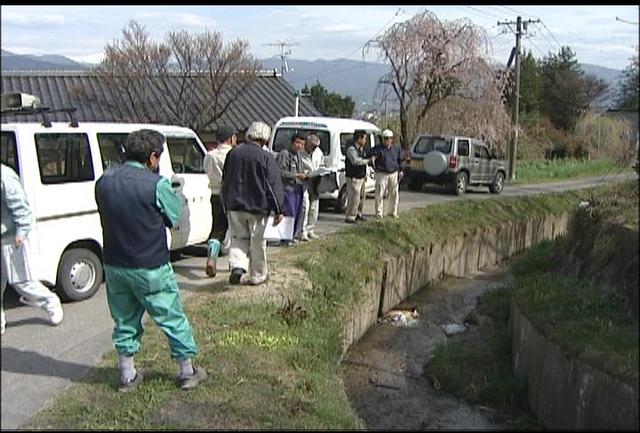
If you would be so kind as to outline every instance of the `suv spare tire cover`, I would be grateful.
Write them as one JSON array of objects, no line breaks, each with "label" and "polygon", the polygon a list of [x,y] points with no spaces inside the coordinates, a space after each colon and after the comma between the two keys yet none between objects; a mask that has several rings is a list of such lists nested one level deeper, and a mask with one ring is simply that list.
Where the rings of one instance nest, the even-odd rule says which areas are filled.
[{"label": "suv spare tire cover", "polygon": [[432,176],[437,176],[443,173],[446,169],[448,165],[447,156],[441,152],[437,151],[432,151],[427,154],[423,159],[424,169],[426,173]]}]

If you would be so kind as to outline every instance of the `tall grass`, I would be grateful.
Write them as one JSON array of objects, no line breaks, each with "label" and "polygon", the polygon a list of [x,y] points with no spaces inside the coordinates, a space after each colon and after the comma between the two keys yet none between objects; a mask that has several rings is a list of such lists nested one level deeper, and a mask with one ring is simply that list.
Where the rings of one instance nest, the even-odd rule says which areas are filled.
[{"label": "tall grass", "polygon": [[519,184],[534,183],[557,181],[574,178],[615,174],[627,171],[631,172],[630,168],[622,167],[609,159],[590,160],[582,159],[556,159],[552,160],[526,161],[519,161],[516,166],[516,179],[513,183]]}]

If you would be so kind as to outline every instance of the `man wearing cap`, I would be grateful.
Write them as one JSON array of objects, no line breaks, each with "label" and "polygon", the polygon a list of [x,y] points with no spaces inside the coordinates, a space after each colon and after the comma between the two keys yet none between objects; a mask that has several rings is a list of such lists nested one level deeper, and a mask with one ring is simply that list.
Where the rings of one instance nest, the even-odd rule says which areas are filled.
[{"label": "man wearing cap", "polygon": [[[316,188],[319,177],[313,177],[307,180],[308,185],[303,194],[302,213],[302,233],[300,237],[301,241],[307,241],[311,239],[317,239],[318,237],[314,232],[316,221],[317,223],[319,208],[319,195]],[[311,134],[306,138],[304,147],[300,151],[300,157],[304,173],[310,173],[315,171],[324,165],[324,156],[322,151],[319,147],[320,139],[317,134]]]},{"label": "man wearing cap", "polygon": [[384,198],[387,193],[389,194],[390,208],[388,214],[394,218],[398,218],[399,187],[399,183],[402,178],[404,161],[401,148],[393,144],[393,132],[386,128],[382,133],[383,141],[383,145],[372,148],[369,154],[377,157],[374,164],[375,176],[375,210],[377,219],[382,219],[384,215]]},{"label": "man wearing cap", "polygon": [[209,179],[209,187],[211,190],[211,203],[213,220],[211,232],[209,236],[207,259],[205,269],[207,275],[211,277],[215,276],[217,271],[216,261],[219,251],[227,253],[231,239],[227,233],[228,229],[228,221],[220,198],[220,194],[222,179],[222,171],[227,155],[232,148],[236,146],[237,139],[235,134],[231,128],[225,125],[222,125],[217,128],[216,137],[220,144],[205,155],[203,163],[205,171]]},{"label": "man wearing cap", "polygon": [[223,169],[221,196],[227,213],[231,238],[229,253],[229,265],[232,270],[228,281],[232,284],[240,284],[242,275],[249,271],[249,284],[258,285],[266,283],[268,275],[266,245],[264,234],[269,214],[273,211],[275,226],[282,221],[284,209],[284,193],[279,169],[273,154],[263,151],[263,146],[268,142],[271,130],[269,126],[262,122],[253,122],[246,132],[246,142],[237,146],[231,151],[226,159]]}]

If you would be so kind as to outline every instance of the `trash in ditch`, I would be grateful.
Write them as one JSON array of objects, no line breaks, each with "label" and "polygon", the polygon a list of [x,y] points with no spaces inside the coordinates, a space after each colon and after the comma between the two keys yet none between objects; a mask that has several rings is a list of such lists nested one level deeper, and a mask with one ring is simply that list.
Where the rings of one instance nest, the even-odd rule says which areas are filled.
[{"label": "trash in ditch", "polygon": [[398,327],[412,327],[418,325],[418,320],[419,314],[416,308],[409,310],[392,310],[385,314],[381,320],[383,322],[388,323],[393,326]]},{"label": "trash in ditch", "polygon": [[449,324],[441,326],[446,335],[449,336],[457,334],[465,331],[466,329],[467,328],[463,325],[459,324],[452,323],[454,324]]}]

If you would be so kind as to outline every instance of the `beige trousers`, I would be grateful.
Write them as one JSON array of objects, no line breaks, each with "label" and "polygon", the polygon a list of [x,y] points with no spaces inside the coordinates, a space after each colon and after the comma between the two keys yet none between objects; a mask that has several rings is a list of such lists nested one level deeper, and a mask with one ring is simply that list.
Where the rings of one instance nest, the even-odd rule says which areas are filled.
[{"label": "beige trousers", "polygon": [[266,241],[264,238],[264,234],[268,216],[264,215],[258,215],[243,211],[236,211],[230,210],[227,215],[229,226],[228,230],[231,237],[231,241],[229,251],[229,265],[230,269],[239,268],[249,271],[249,278],[252,283],[260,283],[266,279],[268,270],[267,263]]},{"label": "beige trousers", "polygon": [[398,190],[399,186],[398,179],[398,172],[389,173],[375,172],[375,205],[376,217],[383,218],[384,214],[384,197],[388,190],[389,193],[389,204],[388,206],[389,210],[388,214],[394,217],[398,217],[398,209],[399,197]]},{"label": "beige trousers", "polygon": [[355,178],[346,178],[347,198],[347,206],[345,218],[351,220],[355,220],[358,215],[362,217],[364,202],[366,197],[365,192],[365,188],[366,178],[357,179]]}]

